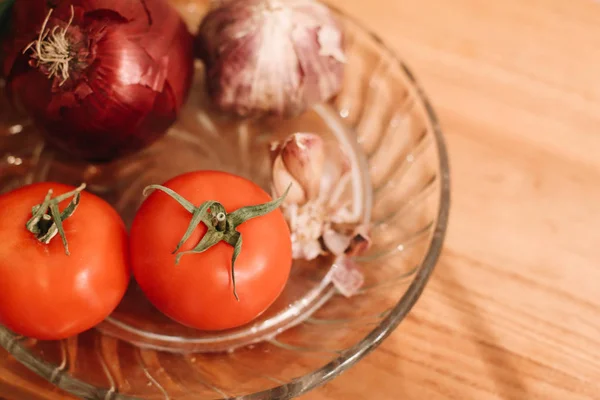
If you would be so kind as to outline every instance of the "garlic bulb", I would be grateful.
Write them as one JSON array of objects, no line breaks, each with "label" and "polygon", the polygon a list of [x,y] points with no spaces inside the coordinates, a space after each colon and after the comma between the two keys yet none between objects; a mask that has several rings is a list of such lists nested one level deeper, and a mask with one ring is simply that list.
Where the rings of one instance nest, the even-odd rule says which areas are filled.
[{"label": "garlic bulb", "polygon": [[350,177],[350,170],[348,158],[337,144],[325,143],[319,135],[308,133],[294,133],[281,143],[276,142],[271,144],[272,158],[272,187],[273,195],[279,197],[292,182],[292,189],[282,205],[282,210],[290,227],[294,259],[310,260],[329,253],[339,256],[344,254],[352,256],[365,251],[370,245],[367,228],[361,224],[361,215],[354,212],[351,202],[346,200],[349,196],[345,196],[348,192],[359,189],[353,187]]},{"label": "garlic bulb", "polygon": [[290,117],[299,114],[312,105],[328,100],[339,92],[342,82],[345,59],[342,28],[327,7],[314,0],[222,0],[214,2],[213,8],[205,17],[200,25],[198,37],[198,49],[200,57],[205,62],[209,96],[218,108],[243,116],[266,114]]}]

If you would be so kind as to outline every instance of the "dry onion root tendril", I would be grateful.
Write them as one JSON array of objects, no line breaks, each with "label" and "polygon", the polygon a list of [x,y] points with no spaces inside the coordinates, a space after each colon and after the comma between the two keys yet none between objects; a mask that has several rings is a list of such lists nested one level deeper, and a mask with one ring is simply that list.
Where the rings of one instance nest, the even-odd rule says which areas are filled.
[{"label": "dry onion root tendril", "polygon": [[71,54],[69,43],[66,37],[67,32],[73,21],[74,17],[74,9],[71,4],[71,17],[65,28],[61,29],[57,24],[52,30],[46,29],[49,20],[53,11],[52,7],[46,17],[41,28],[38,39],[32,42],[24,49],[23,54],[27,53],[31,49],[33,53],[32,58],[38,61],[36,66],[43,66],[47,68],[48,72],[48,78],[50,79],[60,74],[62,80],[58,86],[62,86],[69,78],[69,64],[73,58]]}]

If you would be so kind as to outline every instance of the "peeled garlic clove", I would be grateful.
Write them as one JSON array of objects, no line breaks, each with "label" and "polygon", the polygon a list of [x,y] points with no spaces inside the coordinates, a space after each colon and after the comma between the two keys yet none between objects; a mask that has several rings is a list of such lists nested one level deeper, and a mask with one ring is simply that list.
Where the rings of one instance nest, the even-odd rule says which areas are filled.
[{"label": "peeled garlic clove", "polygon": [[314,104],[328,100],[341,90],[345,58],[342,29],[328,8],[314,0],[229,0],[215,2],[212,9],[205,17],[200,25],[198,39],[198,52],[206,67],[209,94],[213,101],[220,109],[244,116],[259,114],[272,114],[284,116],[295,116]]},{"label": "peeled garlic clove", "polygon": [[309,200],[317,197],[319,191],[325,156],[323,140],[319,135],[307,133],[295,133],[286,140],[281,149],[281,156],[284,164],[289,172],[302,186]]},{"label": "peeled garlic clove", "polygon": [[306,193],[302,185],[289,173],[282,160],[281,156],[278,156],[273,163],[272,172],[272,184],[274,193],[274,197],[278,197],[282,196],[290,185],[291,184],[290,190],[283,203],[284,205],[289,204],[302,204],[306,203],[307,199]]}]

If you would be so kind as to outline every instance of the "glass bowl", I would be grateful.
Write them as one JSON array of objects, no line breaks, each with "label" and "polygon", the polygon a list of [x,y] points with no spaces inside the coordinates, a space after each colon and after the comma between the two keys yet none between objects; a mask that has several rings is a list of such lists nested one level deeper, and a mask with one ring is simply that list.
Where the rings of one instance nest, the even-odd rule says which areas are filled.
[{"label": "glass bowl", "polygon": [[142,199],[141,190],[150,183],[160,183],[177,174],[197,169],[220,169],[248,177],[264,187],[269,188],[269,141],[298,131],[319,133],[330,143],[340,146],[351,160],[354,192],[360,195],[351,198],[362,219],[371,223],[373,246],[355,260],[364,274],[364,284],[356,296],[344,297],[330,279],[336,264],[326,257],[310,263],[295,262],[287,288],[274,305],[257,320],[241,328],[212,334],[186,328],[164,317],[147,302],[133,280],[124,301],[107,320],[94,329],[72,338],[52,343],[17,336],[0,325],[0,344],[13,356],[0,361],[0,367],[11,368],[20,363],[71,394],[90,399],[213,399],[217,398],[280,399],[301,395],[340,374],[383,341],[408,313],[420,295],[434,267],[442,246],[449,211],[449,185],[448,162],[441,132],[431,106],[406,65],[376,37],[335,9],[344,26],[347,38],[348,60],[343,90],[333,101],[316,107],[292,121],[230,119],[212,111],[204,94],[202,66],[198,62],[193,92],[178,121],[164,138],[139,154],[109,164],[95,165],[73,161],[47,146],[27,119],[11,111],[6,103],[0,103],[0,193],[29,183],[48,179],[73,184],[87,181],[89,190],[108,200],[129,224]]}]

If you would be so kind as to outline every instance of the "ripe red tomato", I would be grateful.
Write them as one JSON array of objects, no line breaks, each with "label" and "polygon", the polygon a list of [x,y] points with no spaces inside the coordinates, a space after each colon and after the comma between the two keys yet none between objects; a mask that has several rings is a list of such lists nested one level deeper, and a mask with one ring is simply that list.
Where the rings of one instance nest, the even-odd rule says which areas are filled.
[{"label": "ripe red tomato", "polygon": [[[93,327],[107,317],[119,303],[125,292],[130,278],[126,230],[121,219],[108,203],[88,192],[82,192],[79,204],[73,215],[66,219],[63,224],[70,254],[66,254],[60,236],[56,235],[48,244],[41,243],[25,226],[32,215],[32,207],[43,202],[49,190],[53,190],[54,197],[72,191],[74,187],[56,183],[40,183],[26,186],[0,196],[0,323],[16,333],[41,340],[56,340],[70,337]],[[62,212],[69,203],[68,199],[58,204]]]},{"label": "ripe red tomato", "polygon": [[[130,246],[133,274],[149,300],[163,313],[182,324],[202,330],[221,330],[236,327],[250,322],[266,310],[282,292],[289,276],[292,260],[290,233],[281,211],[277,209],[265,215],[243,222],[237,229],[243,239],[241,251],[235,263],[236,288],[239,300],[234,297],[231,270],[232,257],[234,249],[229,243],[221,242],[201,253],[183,255],[176,266],[173,252],[190,224],[192,214],[170,196],[161,191],[154,191],[141,206],[134,220],[130,236]],[[181,175],[164,184],[197,207],[203,203],[212,200],[220,202],[230,216],[233,211],[242,207],[270,202],[272,198],[253,182],[238,176],[216,171],[201,171]],[[179,251],[194,249],[207,232],[206,225],[201,221]]]}]

